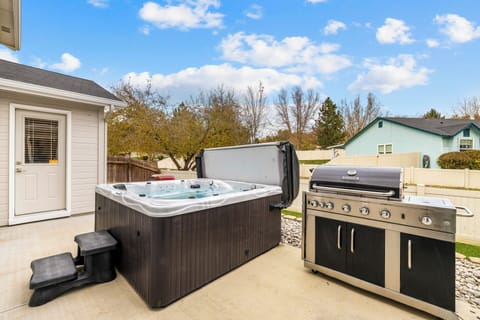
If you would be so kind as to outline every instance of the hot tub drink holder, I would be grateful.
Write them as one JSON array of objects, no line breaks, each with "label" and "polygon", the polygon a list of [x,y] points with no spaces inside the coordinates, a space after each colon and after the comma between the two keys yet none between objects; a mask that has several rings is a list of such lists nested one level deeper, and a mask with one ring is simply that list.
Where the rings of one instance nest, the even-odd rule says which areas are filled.
[{"label": "hot tub drink holder", "polygon": [[113,262],[113,252],[118,242],[105,230],[87,233],[75,236],[74,241],[78,244],[77,253],[77,257],[73,258],[70,252],[55,255],[35,260],[31,262],[32,276],[30,280],[30,289],[34,290],[29,302],[30,307],[43,305],[69,290],[75,288],[89,284],[107,282],[115,279],[116,275]]}]

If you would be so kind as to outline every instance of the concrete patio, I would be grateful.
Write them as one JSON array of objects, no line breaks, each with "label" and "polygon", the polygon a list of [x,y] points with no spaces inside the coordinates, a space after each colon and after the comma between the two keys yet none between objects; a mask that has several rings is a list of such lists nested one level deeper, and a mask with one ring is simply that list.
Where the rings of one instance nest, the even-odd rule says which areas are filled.
[{"label": "concrete patio", "polygon": [[[68,218],[0,228],[0,282],[1,286],[0,301],[0,319],[167,319],[171,320],[184,319],[361,319],[433,319],[430,315],[351,287],[335,280],[311,272],[303,267],[299,249],[285,245],[281,245],[165,308],[152,310],[141,299],[120,274],[112,282],[90,286],[72,291],[42,306],[33,308],[27,307],[31,292],[27,287],[31,275],[30,262],[35,259],[49,255],[69,251],[76,255],[76,248],[73,239],[76,234],[93,231],[95,218],[91,214]],[[462,319],[469,319],[472,315],[464,304],[457,302],[457,310]]]}]

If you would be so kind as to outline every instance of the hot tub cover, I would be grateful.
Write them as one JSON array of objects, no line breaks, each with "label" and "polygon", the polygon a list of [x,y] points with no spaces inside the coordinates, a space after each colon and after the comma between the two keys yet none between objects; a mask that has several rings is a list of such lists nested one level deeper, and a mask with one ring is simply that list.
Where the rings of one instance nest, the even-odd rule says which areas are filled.
[{"label": "hot tub cover", "polygon": [[289,206],[297,196],[299,191],[299,165],[294,146],[289,142],[277,142],[226,147],[203,149],[196,159],[197,174],[198,178],[206,178],[238,181],[268,185],[275,185],[282,187],[282,202],[277,205],[284,208]]}]

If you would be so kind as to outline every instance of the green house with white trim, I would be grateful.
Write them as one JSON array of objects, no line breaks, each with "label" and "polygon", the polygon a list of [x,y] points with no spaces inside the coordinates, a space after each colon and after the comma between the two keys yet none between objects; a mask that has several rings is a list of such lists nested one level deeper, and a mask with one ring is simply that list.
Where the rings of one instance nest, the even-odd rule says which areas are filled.
[{"label": "green house with white trim", "polygon": [[435,119],[392,117],[378,117],[343,145],[347,156],[387,154],[419,152],[420,156],[419,163],[423,163],[422,159],[428,156],[429,160],[430,168],[438,168],[437,160],[440,155],[447,152],[480,149],[480,120],[460,119]]}]

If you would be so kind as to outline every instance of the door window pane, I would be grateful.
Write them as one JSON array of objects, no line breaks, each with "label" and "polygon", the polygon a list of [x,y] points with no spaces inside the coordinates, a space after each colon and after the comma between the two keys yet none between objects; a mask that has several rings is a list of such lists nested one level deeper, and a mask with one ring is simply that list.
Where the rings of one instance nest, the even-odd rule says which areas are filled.
[{"label": "door window pane", "polygon": [[24,151],[25,156],[24,163],[58,163],[58,128],[59,124],[57,120],[53,120],[30,118],[25,118],[25,140]]}]

